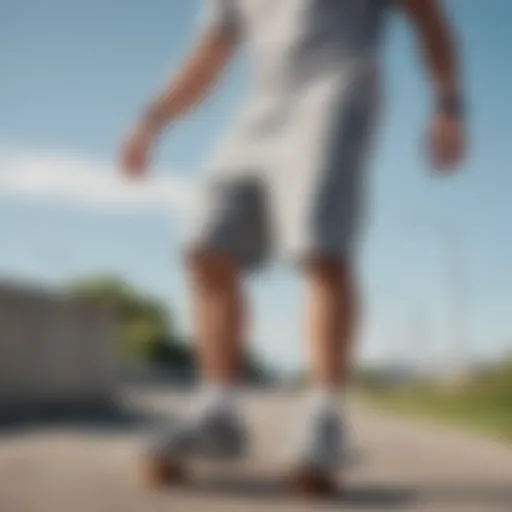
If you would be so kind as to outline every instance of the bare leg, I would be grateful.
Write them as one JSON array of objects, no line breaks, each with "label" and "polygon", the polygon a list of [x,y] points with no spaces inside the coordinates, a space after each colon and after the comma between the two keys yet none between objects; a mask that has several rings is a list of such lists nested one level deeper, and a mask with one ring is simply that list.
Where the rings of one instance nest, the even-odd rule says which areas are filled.
[{"label": "bare leg", "polygon": [[242,342],[244,335],[244,313],[243,300],[237,266],[233,259],[227,256],[217,254],[197,253],[188,257],[188,265],[196,331],[196,341],[197,359],[201,376],[204,380],[225,386],[230,386],[234,384],[239,376],[240,367],[242,362]]},{"label": "bare leg", "polygon": [[352,277],[349,266],[339,261],[330,259],[316,259],[307,261],[305,268],[307,295],[305,316],[309,350],[312,391],[306,417],[298,423],[301,436],[296,447],[295,466],[292,475],[292,481],[299,491],[309,494],[325,494],[334,489],[333,475],[344,457],[344,445],[343,422],[338,412],[336,392],[340,387],[344,387],[349,376],[351,352],[356,310],[356,301]]},{"label": "bare leg", "polygon": [[352,273],[348,264],[335,260],[317,259],[308,261],[305,267],[305,274],[307,285],[307,294],[305,318],[308,341],[312,384],[317,387],[334,389],[335,387],[344,386],[349,376],[352,342],[356,320],[356,296]]},{"label": "bare leg", "polygon": [[245,430],[238,420],[232,398],[232,389],[236,383],[240,367],[242,350],[243,308],[237,269],[233,260],[228,257],[214,254],[197,253],[189,256],[187,261],[195,316],[197,361],[202,379],[208,386],[201,386],[199,396],[193,400],[193,414],[185,416],[184,422],[177,422],[169,429],[157,434],[149,446],[148,457],[145,467],[145,478],[152,487],[182,480],[188,455],[195,454],[211,455],[216,453],[237,457],[244,453],[245,441]]}]

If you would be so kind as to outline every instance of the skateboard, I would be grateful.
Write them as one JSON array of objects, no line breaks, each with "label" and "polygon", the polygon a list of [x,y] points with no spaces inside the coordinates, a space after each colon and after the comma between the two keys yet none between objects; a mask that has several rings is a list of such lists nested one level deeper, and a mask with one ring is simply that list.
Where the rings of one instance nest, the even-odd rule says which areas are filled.
[{"label": "skateboard", "polygon": [[[186,460],[172,460],[164,458],[145,459],[142,465],[142,480],[145,486],[151,489],[159,489],[169,487],[182,485],[188,480],[189,474]],[[293,492],[301,496],[315,498],[322,498],[332,496],[338,489],[338,484],[333,474],[316,470],[296,469],[290,472],[286,484]]]},{"label": "skateboard", "polygon": [[317,497],[319,498],[332,496],[338,489],[338,484],[335,477],[328,472],[309,469],[300,469],[298,470],[292,471],[290,479],[291,486],[294,491],[299,494],[308,497]]}]

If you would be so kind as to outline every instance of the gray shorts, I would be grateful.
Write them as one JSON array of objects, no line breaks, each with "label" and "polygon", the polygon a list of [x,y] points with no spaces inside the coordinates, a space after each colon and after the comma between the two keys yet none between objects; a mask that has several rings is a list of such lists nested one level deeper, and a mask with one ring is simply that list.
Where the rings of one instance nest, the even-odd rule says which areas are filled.
[{"label": "gray shorts", "polygon": [[[242,153],[237,161],[231,146],[236,144],[240,132],[235,131],[221,148],[220,156],[205,175],[192,208],[185,247],[191,250],[229,254],[244,268],[254,268],[270,260],[295,263],[314,257],[351,259],[364,211],[363,207],[367,158],[369,154],[374,112],[367,105],[353,102],[349,110],[345,109],[332,135],[339,143],[332,146],[328,156],[317,168],[302,165],[309,155],[302,155],[300,146],[289,159],[280,158],[276,166],[267,166],[269,151],[260,150],[267,157],[259,160],[256,154],[248,153],[245,159]],[[230,153],[229,166],[223,157],[225,150]],[[274,142],[279,145],[279,137]]]}]

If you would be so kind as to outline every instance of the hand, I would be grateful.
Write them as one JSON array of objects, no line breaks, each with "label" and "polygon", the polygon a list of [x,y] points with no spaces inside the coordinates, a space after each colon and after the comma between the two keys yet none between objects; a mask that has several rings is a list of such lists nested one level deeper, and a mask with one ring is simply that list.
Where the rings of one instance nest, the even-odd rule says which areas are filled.
[{"label": "hand", "polygon": [[429,150],[431,162],[436,169],[440,171],[453,171],[457,165],[462,161],[465,153],[465,137],[463,131],[463,125],[460,117],[441,111],[435,115],[431,124],[429,134]]},{"label": "hand", "polygon": [[146,175],[151,155],[157,139],[157,131],[144,122],[138,122],[132,129],[128,137],[122,145],[119,158],[122,170],[129,178],[138,179],[145,177]]}]

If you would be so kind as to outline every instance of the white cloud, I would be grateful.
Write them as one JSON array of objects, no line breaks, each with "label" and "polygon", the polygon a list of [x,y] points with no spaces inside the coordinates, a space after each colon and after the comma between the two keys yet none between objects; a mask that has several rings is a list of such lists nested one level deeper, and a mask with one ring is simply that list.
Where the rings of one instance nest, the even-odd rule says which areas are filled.
[{"label": "white cloud", "polygon": [[0,196],[22,198],[92,208],[96,210],[123,211],[158,211],[164,213],[182,214],[186,212],[194,190],[194,181],[168,173],[154,172],[145,180],[133,182],[123,178],[114,163],[99,161],[77,155],[71,154],[30,151],[0,151]]}]

